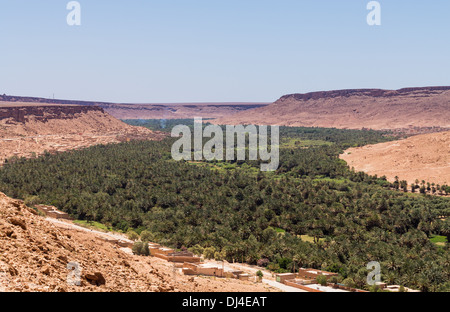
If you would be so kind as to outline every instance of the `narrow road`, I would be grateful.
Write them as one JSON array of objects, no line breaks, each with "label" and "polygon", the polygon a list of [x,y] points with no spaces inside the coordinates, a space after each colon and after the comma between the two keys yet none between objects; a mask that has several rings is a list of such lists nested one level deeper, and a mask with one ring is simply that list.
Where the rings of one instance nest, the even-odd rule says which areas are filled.
[{"label": "narrow road", "polygon": [[285,285],[281,283],[277,282],[273,280],[263,279],[262,282],[267,284],[268,285],[279,289],[285,292],[301,292],[306,293],[307,291],[293,287]]},{"label": "narrow road", "polygon": [[92,233],[96,235],[124,241],[132,243],[134,242],[130,240],[124,235],[116,233],[112,233],[104,232],[87,228],[77,225],[71,222],[64,221],[52,218],[47,217],[46,220],[61,228],[76,230]]},{"label": "narrow road", "polygon": [[[262,282],[272,287],[279,289],[284,292],[307,292],[307,291],[293,287],[285,285],[281,283],[274,281],[276,280],[272,277],[272,273],[260,268],[254,268],[250,266],[239,263],[226,263],[224,266],[225,269],[234,270],[238,270],[243,271],[247,273],[254,274],[258,271],[260,271],[263,273],[263,277]],[[215,261],[211,261],[211,263],[217,264],[218,267],[221,267],[222,264]]]}]

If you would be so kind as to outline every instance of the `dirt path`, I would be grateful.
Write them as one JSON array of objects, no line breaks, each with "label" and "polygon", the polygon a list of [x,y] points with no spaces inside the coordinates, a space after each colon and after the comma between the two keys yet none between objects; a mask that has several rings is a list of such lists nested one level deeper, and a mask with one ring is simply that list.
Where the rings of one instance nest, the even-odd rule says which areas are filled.
[{"label": "dirt path", "polygon": [[101,231],[91,229],[77,225],[69,221],[65,221],[47,217],[46,220],[61,228],[86,232],[94,234],[94,235],[103,237],[108,238],[116,239],[131,243],[133,243],[133,241],[129,240],[124,234],[114,233],[103,232]]},{"label": "dirt path", "polygon": [[[243,271],[250,274],[256,275],[256,271],[262,271],[263,275],[262,283],[275,288],[283,292],[307,292],[307,291],[292,287],[276,282],[272,272],[266,270],[262,268],[250,266],[250,265],[239,263],[229,263],[225,261],[224,268],[230,270],[238,270]],[[222,263],[217,261],[207,260],[204,262],[214,264],[221,268]]]}]

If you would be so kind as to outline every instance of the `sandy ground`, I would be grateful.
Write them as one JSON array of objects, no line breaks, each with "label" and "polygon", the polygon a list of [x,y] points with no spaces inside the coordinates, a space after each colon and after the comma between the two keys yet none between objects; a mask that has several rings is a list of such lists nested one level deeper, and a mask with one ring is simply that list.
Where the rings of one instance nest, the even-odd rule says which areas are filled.
[{"label": "sandy ground", "polygon": [[369,174],[381,176],[385,175],[391,182],[395,181],[395,177],[398,176],[400,180],[405,180],[409,183],[414,183],[417,178],[420,181],[424,180],[431,183],[441,184],[441,185],[450,183],[450,132],[444,132],[414,136],[404,140],[397,141],[365,146],[358,148],[352,148],[345,151],[341,158],[358,171],[363,171]]}]

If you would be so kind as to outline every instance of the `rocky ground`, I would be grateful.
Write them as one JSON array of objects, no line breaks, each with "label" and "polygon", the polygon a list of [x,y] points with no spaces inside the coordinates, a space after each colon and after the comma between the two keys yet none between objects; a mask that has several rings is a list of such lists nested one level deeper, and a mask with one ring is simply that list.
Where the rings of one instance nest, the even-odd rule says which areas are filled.
[{"label": "rocky ground", "polygon": [[29,104],[21,107],[18,103],[1,103],[0,110],[3,114],[0,119],[0,164],[10,157],[34,157],[46,152],[62,152],[74,149],[78,149],[100,144],[116,143],[134,139],[151,140],[158,140],[164,138],[166,134],[152,131],[142,127],[130,126],[108,114],[98,107],[60,106],[54,105],[42,107]]},{"label": "rocky ground", "polygon": [[[142,257],[128,254],[117,246],[104,241],[92,234],[58,228],[40,216],[32,209],[26,206],[20,201],[12,199],[0,192],[0,291],[27,292],[164,292],[194,292],[215,291],[219,292],[238,291],[247,292],[276,291],[275,289],[260,283],[227,279],[218,279],[202,277],[191,277],[182,275],[179,271],[174,270],[173,264],[151,257]],[[79,268],[79,285],[77,285],[77,271],[73,268]]]}]

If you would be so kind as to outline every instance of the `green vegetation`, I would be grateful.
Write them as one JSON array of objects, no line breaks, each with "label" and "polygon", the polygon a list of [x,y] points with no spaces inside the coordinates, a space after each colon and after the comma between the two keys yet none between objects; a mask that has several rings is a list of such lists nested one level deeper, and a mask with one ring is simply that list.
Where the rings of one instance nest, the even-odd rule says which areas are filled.
[{"label": "green vegetation", "polygon": [[73,222],[78,225],[91,229],[100,230],[105,232],[112,231],[113,231],[113,228],[111,227],[106,226],[106,225],[95,221],[79,220],[74,220]]},{"label": "green vegetation", "polygon": [[139,239],[139,234],[138,234],[134,231],[130,229],[127,232],[127,236],[129,240],[136,241]]},{"label": "green vegetation", "polygon": [[448,238],[445,236],[433,235],[430,237],[430,241],[433,243],[434,243],[439,246],[445,246],[446,243],[448,243]]},{"label": "green vegetation", "polygon": [[324,275],[318,275],[316,279],[317,283],[323,286],[327,286],[327,277]]},{"label": "green vegetation", "polygon": [[312,147],[329,146],[334,144],[331,142],[320,140],[304,140],[297,138],[286,138],[281,142],[280,147],[283,148],[307,148]]},{"label": "green vegetation", "polygon": [[262,271],[260,270],[259,270],[256,272],[256,276],[260,279],[262,279],[264,275]]},{"label": "green vegetation", "polygon": [[314,237],[307,235],[300,235],[300,237],[302,240],[303,241],[313,243],[320,242],[324,242],[325,240],[325,238],[320,238]]},{"label": "green vegetation", "polygon": [[[187,125],[193,128],[194,124],[194,119],[166,119],[162,120],[156,119],[148,119],[144,120],[138,119],[131,119],[129,120],[122,120],[126,123],[134,126],[138,126],[145,127],[151,130],[158,131],[167,132],[171,132],[172,128],[180,124]],[[206,120],[208,119],[203,119]]]},{"label": "green vegetation", "polygon": [[138,241],[139,242],[135,242],[132,248],[133,253],[137,255],[148,256],[150,255],[149,246],[148,247],[148,242]]},{"label": "green vegetation", "polygon": [[[311,140],[310,144],[280,149],[280,168],[274,173],[259,172],[259,161],[213,162],[176,162],[171,159],[170,148],[175,139],[169,138],[160,142],[130,142],[91,148],[54,155],[47,154],[36,159],[18,159],[8,162],[0,172],[0,189],[10,196],[55,206],[80,220],[100,223],[124,232],[131,230],[137,235],[176,249],[184,247],[205,257],[248,262],[252,264],[261,264],[276,272],[290,272],[300,267],[309,267],[339,273],[343,283],[366,289],[367,263],[375,260],[381,263],[384,281],[428,291],[449,289],[450,269],[449,245],[437,246],[432,242],[433,235],[450,237],[450,202],[448,198],[420,195],[415,196],[392,189],[393,185],[383,178],[352,171],[338,156],[347,146],[357,146],[389,140],[384,132],[307,128],[282,128],[282,140]],[[146,254],[138,242],[133,249],[138,254]],[[316,144],[319,140],[329,144]]]}]

